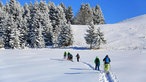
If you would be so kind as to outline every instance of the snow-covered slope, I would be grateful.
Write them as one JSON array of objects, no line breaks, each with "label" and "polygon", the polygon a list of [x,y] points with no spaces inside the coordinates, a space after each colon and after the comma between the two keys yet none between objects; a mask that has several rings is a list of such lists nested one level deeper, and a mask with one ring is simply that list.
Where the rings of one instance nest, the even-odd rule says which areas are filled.
[{"label": "snow-covered slope", "polygon": [[[142,16],[135,17],[128,20],[126,20],[122,22],[114,24],[97,25],[96,28],[100,27],[102,32],[105,34],[105,39],[107,40],[107,44],[102,46],[102,48],[109,49],[145,49],[146,47],[146,21],[145,23],[146,19],[146,15],[142,15]],[[80,25],[72,25],[73,32],[74,36],[74,45],[72,46],[77,47],[75,46],[82,47],[88,47],[88,46],[85,41],[84,38],[86,31],[86,29],[89,27],[85,25],[86,26]]]}]

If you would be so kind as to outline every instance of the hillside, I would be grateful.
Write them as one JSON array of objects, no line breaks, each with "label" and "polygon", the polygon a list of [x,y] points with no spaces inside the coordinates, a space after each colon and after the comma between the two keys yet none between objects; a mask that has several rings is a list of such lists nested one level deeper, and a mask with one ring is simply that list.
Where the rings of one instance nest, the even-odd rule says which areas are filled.
[{"label": "hillside", "polygon": [[[96,25],[96,27],[100,27],[102,32],[105,34],[105,39],[107,40],[107,44],[102,46],[102,48],[107,49],[123,49],[121,50],[130,49],[145,49],[146,47],[146,22],[145,24],[146,19],[146,15],[141,15],[143,16],[140,16],[129,19],[126,20],[115,24]],[[89,27],[86,25],[72,25],[73,32],[74,36],[74,42],[73,47],[88,47],[88,46],[85,42],[84,38],[86,31],[86,29]]]}]

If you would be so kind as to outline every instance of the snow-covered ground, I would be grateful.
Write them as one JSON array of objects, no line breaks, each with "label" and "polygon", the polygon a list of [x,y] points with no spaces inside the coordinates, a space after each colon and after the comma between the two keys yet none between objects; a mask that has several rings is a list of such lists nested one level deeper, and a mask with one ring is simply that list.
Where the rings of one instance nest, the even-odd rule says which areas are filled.
[{"label": "snow-covered ground", "polygon": [[[143,82],[146,80],[145,75],[146,77],[146,59],[145,61],[146,55],[145,56],[146,52],[145,50],[82,50],[62,49],[29,49],[27,50],[0,50],[1,53],[0,58],[0,82],[107,82],[109,81],[104,81],[105,79],[102,73],[99,72],[95,70],[93,70],[94,64],[94,58],[97,56],[102,60],[106,54],[110,54],[109,55],[111,59],[111,68],[112,78],[119,81],[113,81],[116,82]],[[63,59],[63,55],[64,51],[70,51],[74,56],[74,62],[68,61]],[[76,53],[80,53],[81,58],[81,62],[76,62],[76,58],[75,57]],[[103,70],[103,62],[101,62],[101,66],[100,69]]]},{"label": "snow-covered ground", "polygon": [[[73,28],[74,40],[73,48],[67,49],[52,49],[48,48],[44,49],[35,49],[13,50],[9,50],[1,49],[0,52],[0,82],[142,82],[146,81],[146,77],[145,79],[146,73],[146,49],[145,51],[146,45],[146,26],[145,22],[146,18],[146,14],[142,16],[137,17],[115,24],[111,24],[96,26],[97,27],[101,27],[101,30],[104,32],[106,40],[107,40],[107,44],[102,46],[102,49],[98,50],[89,50],[84,47],[88,47],[88,46],[85,42],[84,37],[83,37],[86,32],[87,26],[83,26],[73,25],[72,28]],[[102,60],[107,53],[111,59],[110,80],[106,81],[108,77],[102,72],[103,70],[103,64]],[[100,58],[101,62],[101,67],[100,65],[101,72],[94,70],[93,71],[94,65],[94,60],[97,55]],[[63,60],[63,55],[64,51],[68,51],[73,54],[74,58],[73,57],[74,62],[68,61],[64,59]],[[81,58],[80,62],[76,62],[75,54],[79,53],[81,57]]]}]

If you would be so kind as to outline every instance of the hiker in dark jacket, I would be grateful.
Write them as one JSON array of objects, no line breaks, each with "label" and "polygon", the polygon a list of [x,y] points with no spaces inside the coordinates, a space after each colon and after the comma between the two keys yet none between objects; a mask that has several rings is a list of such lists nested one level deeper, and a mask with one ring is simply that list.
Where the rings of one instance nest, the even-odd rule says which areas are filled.
[{"label": "hiker in dark jacket", "polygon": [[95,65],[95,70],[97,70],[97,67],[99,72],[100,68],[99,70],[100,64],[100,60],[97,56],[94,61]]},{"label": "hiker in dark jacket", "polygon": [[68,59],[67,60],[73,61],[73,56],[69,51],[68,53]]},{"label": "hiker in dark jacket", "polygon": [[77,52],[76,59],[77,57],[77,62],[79,62],[80,56]]},{"label": "hiker in dark jacket", "polygon": [[107,54],[103,60],[104,62],[104,69],[107,73],[109,71],[110,67],[110,63],[111,61],[108,55]]}]

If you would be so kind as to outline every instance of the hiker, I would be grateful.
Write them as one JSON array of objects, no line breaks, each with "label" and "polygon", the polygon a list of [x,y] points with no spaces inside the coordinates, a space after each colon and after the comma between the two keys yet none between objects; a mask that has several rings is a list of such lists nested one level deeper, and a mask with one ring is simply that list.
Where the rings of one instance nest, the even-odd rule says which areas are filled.
[{"label": "hiker", "polygon": [[[96,55],[95,61],[94,59],[95,66],[95,70],[96,70],[100,71],[99,66],[100,68],[100,60]],[[97,70],[97,68],[98,68],[98,69]]]},{"label": "hiker", "polygon": [[66,59],[67,54],[65,50],[64,55],[64,59]]},{"label": "hiker", "polygon": [[69,52],[68,51],[68,56],[67,60],[69,60],[73,61],[73,55]]},{"label": "hiker", "polygon": [[67,60],[70,60],[70,52],[68,52],[67,55]]},{"label": "hiker", "polygon": [[110,65],[111,60],[110,59],[108,55],[107,54],[103,60],[104,62],[104,69],[107,73],[109,71]]},{"label": "hiker", "polygon": [[77,52],[76,59],[77,57],[77,62],[79,62],[80,56]]}]

